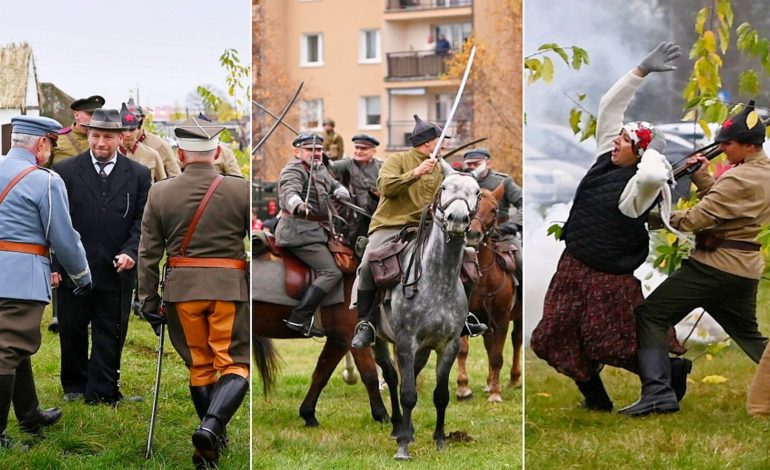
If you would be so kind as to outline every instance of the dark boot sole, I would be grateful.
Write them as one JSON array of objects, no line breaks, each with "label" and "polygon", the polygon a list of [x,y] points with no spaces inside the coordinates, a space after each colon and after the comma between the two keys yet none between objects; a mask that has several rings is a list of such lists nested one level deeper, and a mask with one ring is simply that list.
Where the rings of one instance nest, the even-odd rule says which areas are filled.
[{"label": "dark boot sole", "polygon": [[635,405],[631,405],[630,407],[619,410],[618,413],[630,417],[643,417],[653,413],[662,414],[668,414],[678,412],[680,408],[677,403],[674,404],[671,403],[667,404],[656,404],[648,405],[634,409]]}]

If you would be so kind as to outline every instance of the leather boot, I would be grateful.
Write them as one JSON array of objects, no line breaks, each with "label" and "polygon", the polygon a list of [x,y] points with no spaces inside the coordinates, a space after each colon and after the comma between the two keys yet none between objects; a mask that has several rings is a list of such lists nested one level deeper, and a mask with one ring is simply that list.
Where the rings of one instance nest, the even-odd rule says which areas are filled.
[{"label": "leather boot", "polygon": [[461,337],[466,336],[475,337],[483,334],[489,329],[486,325],[480,322],[480,321],[473,313],[469,312],[460,335]]},{"label": "leather boot", "polygon": [[374,311],[375,307],[379,313],[379,306],[377,302],[377,290],[358,290],[357,292],[358,323],[355,328],[355,333],[351,345],[352,348],[360,349],[369,347],[374,345],[376,334],[376,330],[374,324],[377,320],[374,316],[377,316]]},{"label": "leather boot", "polygon": [[681,401],[686,393],[687,387],[687,378],[692,369],[692,361],[688,359],[679,357],[670,357],[671,371],[671,386],[675,393],[678,402]]},{"label": "leather boot", "polygon": [[644,348],[637,351],[638,370],[642,384],[641,398],[635,403],[620,410],[619,413],[634,417],[642,416],[652,413],[670,413],[679,411],[679,406],[675,392],[671,387],[671,363],[666,349],[650,348]]},{"label": "leather boot", "polygon": [[605,388],[598,372],[587,381],[583,382],[575,381],[578,388],[585,398],[581,403],[580,406],[586,409],[596,411],[612,411],[613,404],[605,389]]},{"label": "leather boot", "polygon": [[228,374],[221,377],[217,383],[208,409],[205,414],[200,425],[191,438],[196,449],[193,457],[193,461],[197,468],[215,468],[219,457],[219,452],[222,447],[222,442],[225,428],[228,423],[241,404],[249,386],[248,380],[236,374]]},{"label": "leather boot", "polygon": [[40,411],[30,359],[28,358],[20,363],[16,370],[16,376],[12,400],[14,409],[19,425],[20,429],[24,432],[39,436],[43,435],[43,427],[51,426],[60,420],[62,416],[62,411],[58,408],[52,408]]},{"label": "leather boot", "polygon": [[0,377],[0,448],[8,448],[12,447],[13,443],[6,433],[9,413],[13,395],[15,375],[11,374],[2,374]]},{"label": "leather boot", "polygon": [[289,318],[284,320],[288,328],[301,333],[307,337],[323,337],[325,333],[313,327],[313,323],[314,313],[327,294],[323,289],[311,284],[304,293],[298,305],[294,307]]},{"label": "leather boot", "polygon": [[[200,420],[202,421],[210,405],[212,395],[215,389],[215,383],[203,386],[191,386],[189,387],[193,403],[197,414]],[[223,430],[223,437],[222,448],[227,448],[228,441],[226,435]]]}]

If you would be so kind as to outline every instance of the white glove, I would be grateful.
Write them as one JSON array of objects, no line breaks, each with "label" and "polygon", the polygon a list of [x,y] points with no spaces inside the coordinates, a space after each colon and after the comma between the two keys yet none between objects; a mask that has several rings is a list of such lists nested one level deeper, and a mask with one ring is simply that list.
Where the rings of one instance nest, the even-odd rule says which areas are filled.
[{"label": "white glove", "polygon": [[341,200],[350,201],[351,199],[350,193],[348,191],[344,186],[340,186],[333,193],[336,199]]}]

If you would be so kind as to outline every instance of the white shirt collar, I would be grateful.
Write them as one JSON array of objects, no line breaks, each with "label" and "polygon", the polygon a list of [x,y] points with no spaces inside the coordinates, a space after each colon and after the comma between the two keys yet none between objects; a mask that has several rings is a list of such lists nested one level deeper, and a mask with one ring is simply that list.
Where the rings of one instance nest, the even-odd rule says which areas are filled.
[{"label": "white shirt collar", "polygon": [[[108,160],[105,162],[112,162],[112,165],[106,165],[104,169],[105,173],[109,175],[116,165],[117,159],[117,150],[116,153]],[[100,169],[97,164],[98,160],[93,155],[92,151],[89,151],[92,161],[92,165],[98,174]]]}]

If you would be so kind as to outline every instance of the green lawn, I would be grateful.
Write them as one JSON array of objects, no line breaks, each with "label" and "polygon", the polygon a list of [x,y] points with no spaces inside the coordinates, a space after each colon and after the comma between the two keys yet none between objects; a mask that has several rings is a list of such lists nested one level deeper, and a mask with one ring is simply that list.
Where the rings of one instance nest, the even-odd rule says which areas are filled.
[{"label": "green lawn", "polygon": [[[619,415],[584,411],[576,407],[582,398],[571,380],[557,373],[529,350],[526,355],[526,469],[610,469],[629,468],[664,469],[770,469],[770,420],[749,417],[745,411],[746,393],[756,366],[735,344],[723,351],[714,356],[705,355],[695,360],[686,395],[680,413],[632,419]],[[639,397],[639,380],[634,374],[608,366],[602,373],[607,389],[617,408],[630,404]],[[758,313],[761,332],[770,333],[770,285],[766,282],[761,285]],[[713,375],[723,376],[728,381],[718,384],[704,383],[703,378]],[[692,346],[685,357],[694,358],[704,351],[703,347]]]},{"label": "green lawn", "polygon": [[[60,406],[65,415],[57,425],[46,429],[44,440],[25,439],[19,430],[12,410],[8,429],[12,438],[33,444],[30,449],[0,449],[0,469],[36,469],[192,468],[192,452],[191,435],[197,425],[197,416],[189,398],[187,370],[167,339],[165,351],[159,412],[154,441],[155,457],[150,461],[143,459],[151,410],[153,384],[155,376],[157,340],[148,324],[132,316],[122,362],[121,389],[125,396],[139,395],[145,398],[141,403],[123,402],[116,408],[103,405],[93,406],[63,402],[59,376],[59,337],[46,330],[51,315],[47,310],[43,323],[43,343],[39,352],[32,359],[41,407]],[[230,451],[221,461],[220,469],[248,469],[249,459],[248,398],[229,426]]]},{"label": "green lawn", "polygon": [[[473,438],[472,442],[447,442],[447,449],[441,453],[435,450],[432,437],[435,421],[432,392],[435,381],[435,354],[418,379],[418,402],[414,412],[415,441],[410,447],[412,462],[397,462],[392,459],[398,446],[390,437],[390,424],[380,425],[371,418],[365,389],[360,381],[355,385],[347,385],[342,378],[342,362],[319,399],[317,415],[321,425],[317,428],[306,428],[297,411],[310,383],[310,377],[322,345],[318,340],[280,340],[275,342],[283,360],[283,367],[274,392],[267,398],[263,397],[259,383],[255,376],[253,399],[253,463],[255,469],[377,469],[381,468],[458,469],[520,469],[522,462],[521,390],[508,387],[503,388],[503,404],[489,404],[483,391],[486,375],[486,356],[481,338],[472,339],[468,367],[474,399],[458,403],[454,396],[456,385],[456,364],[453,369],[450,390],[452,399],[447,409],[445,432],[464,431]],[[505,354],[505,378],[510,367],[511,347],[509,340]],[[389,409],[389,399],[385,390],[382,395]]]}]

